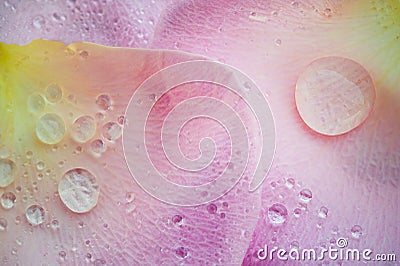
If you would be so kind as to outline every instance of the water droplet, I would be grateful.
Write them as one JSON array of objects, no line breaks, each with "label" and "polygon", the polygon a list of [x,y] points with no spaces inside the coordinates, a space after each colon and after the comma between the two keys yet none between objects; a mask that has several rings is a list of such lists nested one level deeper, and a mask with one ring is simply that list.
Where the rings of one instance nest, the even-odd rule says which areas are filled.
[{"label": "water droplet", "polygon": [[112,106],[112,101],[110,96],[106,94],[100,94],[96,99],[96,103],[98,107],[102,110],[106,111],[111,110]]},{"label": "water droplet", "polygon": [[51,221],[51,227],[54,231],[55,230],[59,229],[59,225],[60,227],[59,222],[57,219],[55,219]]},{"label": "water droplet", "polygon": [[60,251],[59,254],[59,256],[61,260],[65,260],[66,256],[66,252],[64,251]]},{"label": "water droplet", "polygon": [[275,39],[274,41],[275,45],[279,47],[282,43],[281,39]]},{"label": "water droplet", "polygon": [[61,87],[57,84],[50,84],[47,88],[45,94],[46,99],[50,102],[53,103],[55,103],[61,100],[62,96],[62,91]]},{"label": "water droplet", "polygon": [[96,180],[95,176],[86,169],[79,168],[75,168],[66,172],[62,177],[59,183],[58,187],[58,191],[60,198],[67,208],[76,213],[83,213],[88,212],[97,205],[98,198],[100,190]]},{"label": "water droplet", "polygon": [[12,192],[5,192],[1,197],[0,199],[1,205],[3,208],[7,210],[13,208],[16,202],[16,197],[14,193]]},{"label": "water droplet", "polygon": [[285,206],[279,203],[274,203],[268,210],[268,216],[270,223],[274,225],[278,225],[283,224],[286,220],[288,214]]},{"label": "water droplet", "polygon": [[124,125],[125,123],[125,116],[121,115],[122,116],[119,116],[117,120],[120,125]]},{"label": "water droplet", "polygon": [[40,141],[46,144],[55,144],[59,142],[63,139],[65,132],[65,126],[64,121],[61,117],[56,114],[52,113],[48,113],[39,118],[39,119],[36,125],[36,134],[37,136]]},{"label": "water droplet", "polygon": [[217,211],[217,206],[214,204],[212,203],[207,206],[207,211],[211,214],[215,214]]},{"label": "water droplet", "polygon": [[172,221],[175,225],[179,226],[182,225],[183,221],[183,217],[180,215],[175,215],[172,217]]},{"label": "water droplet", "polygon": [[188,257],[188,250],[184,247],[180,247],[176,249],[175,252],[176,257],[180,259],[184,259]]},{"label": "water droplet", "polygon": [[295,208],[293,211],[293,213],[296,218],[300,217],[301,213],[301,209],[299,208]]},{"label": "water droplet", "polygon": [[285,184],[287,188],[291,189],[293,188],[295,184],[295,180],[293,178],[289,178],[287,179]]},{"label": "water droplet", "polygon": [[328,209],[324,206],[322,206],[319,211],[318,214],[319,217],[322,218],[326,218],[328,214]]},{"label": "water droplet", "polygon": [[45,167],[45,163],[43,161],[39,161],[38,163],[37,161],[36,167],[38,171],[42,171]]},{"label": "water droplet", "polygon": [[5,231],[7,227],[8,223],[6,219],[4,218],[0,218],[0,232],[3,231]]},{"label": "water droplet", "polygon": [[15,166],[14,162],[8,159],[0,159],[0,187],[6,187],[11,184],[14,180],[15,176]]},{"label": "water droplet", "polygon": [[39,15],[40,16],[37,16],[33,18],[33,22],[32,22],[34,27],[37,29],[41,29],[44,25],[45,24],[45,20],[44,17]]},{"label": "water droplet", "polygon": [[325,57],[313,61],[300,76],[297,81],[295,95],[297,108],[301,117],[310,128],[319,133],[333,136],[345,133],[359,126],[367,117],[372,109],[375,99],[375,89],[372,79],[367,71],[359,64],[349,59],[337,57]]},{"label": "water droplet", "polygon": [[127,192],[125,196],[125,199],[127,203],[129,203],[133,202],[135,198],[135,194],[132,192]]},{"label": "water droplet", "polygon": [[136,205],[132,203],[131,203],[127,204],[125,211],[127,215],[128,214],[129,214],[135,211],[136,209]]},{"label": "water droplet", "polygon": [[102,154],[106,150],[106,146],[103,141],[104,140],[98,139],[94,140],[93,140],[90,145],[91,150],[94,154],[98,156]]},{"label": "water droplet", "polygon": [[80,58],[85,59],[86,59],[90,56],[89,55],[88,51],[83,50],[79,52],[79,54]]},{"label": "water droplet", "polygon": [[312,199],[312,194],[311,190],[307,189],[304,189],[299,192],[299,198],[302,202],[307,203]]},{"label": "water droplet", "polygon": [[362,227],[359,225],[354,225],[351,229],[351,234],[353,238],[357,239],[361,237],[362,233]]},{"label": "water droplet", "polygon": [[76,141],[80,143],[84,143],[86,142],[93,137],[96,131],[96,123],[94,118],[90,116],[86,115],[80,117],[75,120],[72,126],[71,133],[72,138]]},{"label": "water droplet", "polygon": [[103,137],[110,141],[113,141],[117,139],[122,135],[122,131],[121,126],[114,122],[107,122],[103,127]]},{"label": "water droplet", "polygon": [[35,204],[30,206],[29,206],[26,211],[26,217],[28,221],[31,225],[39,225],[43,223],[45,218],[45,212],[44,208],[39,205]]},{"label": "water droplet", "polygon": [[36,93],[34,94],[29,96],[28,99],[27,106],[28,104],[28,110],[32,113],[39,113],[43,111],[45,107],[45,101],[42,95],[40,94]]}]

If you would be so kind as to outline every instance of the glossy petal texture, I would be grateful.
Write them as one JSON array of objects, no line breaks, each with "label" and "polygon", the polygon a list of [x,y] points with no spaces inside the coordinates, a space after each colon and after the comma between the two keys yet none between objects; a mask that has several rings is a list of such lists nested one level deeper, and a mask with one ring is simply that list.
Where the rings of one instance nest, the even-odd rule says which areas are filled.
[{"label": "glossy petal texture", "polygon": [[[199,262],[198,258],[221,264],[240,263],[247,265],[260,263],[254,255],[264,244],[286,247],[325,247],[340,237],[349,238],[349,247],[370,248],[376,252],[400,254],[399,211],[400,142],[399,99],[400,53],[398,44],[400,33],[398,1],[246,1],[147,1],[125,4],[102,1],[56,3],[5,1],[0,34],[2,42],[23,44],[37,38],[57,39],[69,43],[73,41],[92,41],[107,45],[177,49],[204,55],[226,62],[244,71],[260,85],[270,102],[277,128],[277,145],[275,161],[269,176],[262,189],[262,199],[243,191],[238,195],[233,192],[213,205],[190,209],[167,207],[153,200],[136,187],[131,188],[135,196],[120,189],[130,187],[132,183],[121,163],[122,157],[117,143],[113,144],[117,152],[110,149],[91,163],[97,166],[107,162],[109,178],[100,181],[101,193],[98,206],[90,213],[77,217],[60,210],[61,201],[50,202],[60,225],[55,231],[45,228],[32,228],[26,225],[23,213],[30,199],[17,194],[20,199],[12,210],[0,212],[8,221],[6,236],[2,235],[1,253],[3,260],[23,262],[31,258],[53,262],[56,256],[74,262],[111,260],[118,264],[141,262],[158,263],[164,260],[168,263],[178,263],[183,256],[188,264]],[[297,112],[294,95],[297,78],[311,61],[322,56],[339,56],[349,58],[359,63],[370,73],[376,88],[375,106],[366,121],[352,132],[336,137],[325,137],[314,132],[305,125]],[[267,211],[274,203],[281,203],[288,209],[288,215],[284,223],[276,228],[269,223]],[[121,86],[121,97],[113,94],[113,102],[122,105],[112,111],[121,110],[133,91]],[[313,198],[308,202],[300,204],[298,195],[302,189],[311,189]],[[37,239],[42,242],[48,255],[37,257]],[[99,87],[89,100],[101,93],[112,93]],[[319,212],[323,206],[328,208],[326,218],[321,218]],[[37,185],[41,192],[55,190]],[[225,240],[221,246],[214,242],[216,238]],[[35,190],[34,186],[27,184],[23,189]],[[101,142],[95,142],[97,149],[102,150]],[[155,72],[162,65],[157,65],[148,74]],[[219,255],[223,249],[224,254],[222,262]],[[85,110],[91,110],[89,105],[83,105]],[[116,121],[118,112],[111,119]],[[135,205],[125,205],[127,201]],[[282,264],[278,261],[270,264]]]}]

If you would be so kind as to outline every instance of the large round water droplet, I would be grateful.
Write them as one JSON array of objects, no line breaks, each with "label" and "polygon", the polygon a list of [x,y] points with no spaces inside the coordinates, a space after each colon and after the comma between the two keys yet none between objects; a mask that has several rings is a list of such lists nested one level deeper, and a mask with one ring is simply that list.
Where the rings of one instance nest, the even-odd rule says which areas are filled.
[{"label": "large round water droplet", "polygon": [[75,168],[66,172],[62,177],[59,183],[58,187],[58,191],[60,198],[67,208],[76,213],[83,213],[88,212],[96,206],[98,199],[100,190],[96,180],[95,176],[86,169],[79,168]]},{"label": "large round water droplet", "polygon": [[80,143],[82,143],[86,142],[94,136],[96,129],[96,123],[94,118],[90,116],[86,115],[80,117],[75,120],[72,126],[71,133],[72,138],[76,141]]},{"label": "large round water droplet", "polygon": [[26,217],[29,223],[33,225],[39,225],[43,223],[45,219],[45,212],[44,208],[39,205],[34,204],[34,205],[29,206],[26,211]]},{"label": "large round water droplet", "polygon": [[287,210],[285,206],[279,203],[275,203],[268,209],[268,213],[267,213],[270,223],[274,225],[278,225],[283,224],[286,220],[288,214]]},{"label": "large round water droplet", "polygon": [[40,141],[46,144],[55,144],[59,142],[63,139],[65,132],[65,125],[64,121],[61,117],[56,114],[52,113],[48,113],[39,118],[39,119],[36,125],[36,134],[37,136]]},{"label": "large round water droplet", "polygon": [[0,159],[0,187],[6,187],[11,184],[14,180],[15,176],[15,166],[14,162],[8,159]]},{"label": "large round water droplet", "polygon": [[367,117],[372,109],[375,99],[375,89],[372,79],[367,71],[359,64],[349,59],[338,57],[325,57],[313,61],[300,76],[297,81],[295,95],[297,108],[301,117],[310,128],[319,133],[332,136],[345,133],[359,126]]},{"label": "large round water droplet", "polygon": [[1,196],[0,200],[1,206],[5,209],[10,209],[14,207],[16,201],[16,197],[14,193],[12,192],[6,192]]},{"label": "large round water droplet", "polygon": [[61,100],[62,96],[62,90],[58,84],[50,84],[47,88],[45,94],[47,100],[52,103],[55,103]]},{"label": "large round water droplet", "polygon": [[29,111],[33,113],[39,113],[43,111],[45,107],[45,101],[42,95],[36,93],[28,97],[28,103],[27,101],[28,109]]},{"label": "large round water droplet", "polygon": [[108,140],[113,141],[117,139],[122,135],[122,131],[121,126],[114,122],[107,122],[103,127],[103,136]]}]

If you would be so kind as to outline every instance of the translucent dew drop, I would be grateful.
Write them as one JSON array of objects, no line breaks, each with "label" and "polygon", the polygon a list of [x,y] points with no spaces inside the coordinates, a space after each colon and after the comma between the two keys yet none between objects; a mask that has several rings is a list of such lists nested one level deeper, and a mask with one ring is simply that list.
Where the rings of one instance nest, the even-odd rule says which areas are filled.
[{"label": "translucent dew drop", "polygon": [[84,143],[91,139],[94,135],[96,131],[96,124],[95,119],[91,116],[85,115],[76,119],[73,123],[71,130],[71,135],[74,140],[80,143]]},{"label": "translucent dew drop", "polygon": [[14,162],[8,159],[0,159],[0,187],[6,187],[12,183],[14,181],[15,177],[15,166]]},{"label": "translucent dew drop", "polygon": [[351,229],[351,234],[353,238],[357,239],[361,237],[362,233],[362,227],[359,225],[354,225]]},{"label": "translucent dew drop", "polygon": [[95,139],[97,140],[93,140],[90,144],[90,148],[93,154],[96,154],[94,155],[99,156],[106,151],[106,146],[103,140],[99,139]]},{"label": "translucent dew drop", "polygon": [[12,192],[6,192],[4,193],[3,193],[0,199],[0,201],[2,208],[7,210],[13,208],[16,202],[16,197],[14,193]]},{"label": "translucent dew drop", "polygon": [[213,214],[215,214],[217,211],[217,206],[214,204],[212,203],[210,204],[206,207],[208,212],[208,213]]},{"label": "translucent dew drop", "polygon": [[360,125],[368,116],[372,109],[375,99],[375,89],[372,79],[367,71],[358,63],[349,59],[338,57],[325,57],[316,60],[311,63],[299,77],[296,85],[295,96],[297,108],[302,119],[311,129],[321,134],[335,136],[351,131]]},{"label": "translucent dew drop", "polygon": [[127,203],[129,203],[133,202],[135,198],[135,194],[132,192],[127,192],[125,196],[125,199]]},{"label": "translucent dew drop", "polygon": [[188,250],[184,247],[178,247],[175,251],[175,253],[176,257],[180,259],[184,259],[188,257]]},{"label": "translucent dew drop", "polygon": [[299,192],[299,197],[300,201],[305,202],[303,203],[308,203],[312,198],[312,194],[311,190],[307,189],[304,189]]},{"label": "translucent dew drop", "polygon": [[45,219],[45,212],[44,208],[39,205],[35,204],[30,206],[26,209],[26,213],[25,213],[27,220],[30,224],[35,226],[43,223]]},{"label": "translucent dew drop", "polygon": [[103,127],[103,137],[110,141],[113,141],[117,139],[122,136],[122,131],[121,126],[114,122],[107,122]]},{"label": "translucent dew drop", "polygon": [[6,219],[4,218],[0,218],[0,232],[5,231],[7,227],[8,223]]},{"label": "translucent dew drop", "polygon": [[172,222],[177,226],[179,226],[183,224],[183,217],[180,215],[174,215],[172,218]]},{"label": "translucent dew drop", "polygon": [[100,110],[106,111],[111,110],[112,105],[112,101],[110,96],[106,94],[100,94],[96,99],[96,103]]},{"label": "translucent dew drop", "polygon": [[291,189],[293,188],[295,184],[295,180],[293,178],[289,178],[287,179],[285,184],[287,188]]},{"label": "translucent dew drop", "polygon": [[44,111],[45,105],[45,101],[42,95],[37,93],[33,94],[28,97],[27,107],[28,105],[28,110],[32,113],[39,113],[43,111]]},{"label": "translucent dew drop", "polygon": [[55,103],[61,100],[62,96],[62,91],[61,87],[57,84],[50,84],[46,89],[45,96],[48,101],[52,103]]},{"label": "translucent dew drop", "polygon": [[283,224],[286,220],[288,213],[286,208],[283,204],[277,203],[276,203],[269,207],[267,215],[268,215],[269,222],[274,225],[279,225]]},{"label": "translucent dew drop", "polygon": [[318,216],[321,218],[326,218],[328,214],[328,209],[324,206],[323,206],[319,209]]},{"label": "translucent dew drop", "polygon": [[60,198],[66,207],[73,212],[78,213],[83,213],[88,212],[96,206],[98,199],[100,190],[95,177],[92,173],[85,169],[81,168],[75,168],[66,172],[62,177],[59,183],[58,187],[58,191]]},{"label": "translucent dew drop", "polygon": [[36,134],[39,140],[44,143],[47,144],[51,144],[49,145],[55,144],[59,142],[63,139],[65,132],[65,125],[64,121],[61,117],[56,114],[52,113],[48,113],[39,118],[36,125]]}]

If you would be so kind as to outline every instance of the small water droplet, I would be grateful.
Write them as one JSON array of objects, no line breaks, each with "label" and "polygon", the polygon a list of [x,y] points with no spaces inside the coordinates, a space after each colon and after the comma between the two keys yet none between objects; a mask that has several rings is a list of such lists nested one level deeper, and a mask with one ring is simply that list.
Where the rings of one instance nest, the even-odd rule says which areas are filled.
[{"label": "small water droplet", "polygon": [[106,111],[111,110],[112,106],[112,101],[110,96],[106,94],[100,94],[96,99],[96,103],[98,107],[102,110]]},{"label": "small water droplet", "polygon": [[89,56],[89,52],[84,50],[80,51],[79,54],[80,58],[85,59],[87,59]]},{"label": "small water droplet", "polygon": [[212,203],[207,206],[207,211],[211,214],[215,214],[217,211],[217,206],[214,204]]},{"label": "small water droplet", "polygon": [[44,208],[39,205],[35,204],[30,206],[26,209],[26,217],[29,223],[34,226],[39,225],[43,223],[45,218],[45,212]]},{"label": "small water droplet", "polygon": [[83,213],[88,212],[92,209],[97,205],[98,198],[100,190],[96,180],[95,176],[86,169],[79,168],[75,168],[66,172],[62,177],[58,185],[58,192],[62,201],[67,208],[76,213]]},{"label": "small water droplet", "polygon": [[55,230],[59,229],[59,225],[60,227],[59,222],[57,219],[55,219],[51,221],[51,227],[54,231]]},{"label": "small water droplet", "polygon": [[74,140],[80,143],[84,143],[86,142],[93,137],[96,131],[96,124],[95,119],[91,116],[85,115],[76,119],[73,123],[71,130],[71,135]]},{"label": "small water droplet", "polygon": [[299,77],[296,84],[295,97],[297,108],[302,119],[311,129],[319,133],[326,135],[334,136],[346,133],[358,127],[367,117],[371,111],[375,100],[375,89],[372,79],[367,71],[359,64],[347,58],[335,57],[327,57],[314,60]]},{"label": "small water droplet", "polygon": [[66,252],[64,251],[60,251],[59,254],[59,256],[61,260],[65,260],[66,256]]},{"label": "small water droplet", "polygon": [[122,135],[122,131],[121,126],[114,122],[107,122],[103,127],[103,137],[110,141],[113,141],[117,139]]},{"label": "small water droplet", "polygon": [[127,192],[125,196],[125,199],[127,203],[129,203],[133,202],[135,198],[135,194],[132,192]]},{"label": "small water droplet", "polygon": [[354,225],[351,229],[351,234],[353,238],[357,239],[361,237],[362,233],[362,227],[359,225]]},{"label": "small water droplet", "polygon": [[183,217],[180,215],[175,215],[172,217],[172,221],[175,225],[179,226],[183,224]]},{"label": "small water droplet", "polygon": [[307,203],[312,199],[312,194],[311,190],[307,189],[302,189],[299,193],[299,198],[302,202]]},{"label": "small water droplet", "polygon": [[27,106],[28,104],[28,110],[32,113],[39,113],[43,111],[45,107],[45,101],[42,95],[37,93],[36,93],[29,96],[28,99]]},{"label": "small water droplet", "polygon": [[302,212],[300,208],[295,208],[293,211],[294,217],[296,217],[296,218],[300,217],[301,213]]},{"label": "small water droplet", "polygon": [[126,209],[125,210],[126,214],[129,214],[135,211],[136,209],[136,205],[132,203],[130,203],[126,205]]},{"label": "small water droplet", "polygon": [[293,178],[289,178],[287,179],[285,184],[287,188],[291,189],[293,188],[295,184],[295,180]]},{"label": "small water droplet", "polygon": [[0,218],[0,232],[3,231],[5,231],[7,227],[8,223],[6,219],[4,218]]},{"label": "small water droplet", "polygon": [[321,218],[326,218],[328,214],[328,208],[324,206],[323,206],[319,209],[318,216]]},{"label": "small water droplet", "polygon": [[175,252],[176,257],[180,259],[184,259],[188,257],[188,250],[184,247],[180,247],[176,249]]},{"label": "small water droplet", "polygon": [[97,140],[93,140],[90,145],[90,148],[93,153],[98,156],[105,152],[106,150],[106,146],[103,140],[99,139],[95,139]]},{"label": "small water droplet", "polygon": [[51,103],[55,103],[61,100],[62,96],[62,91],[61,87],[57,84],[50,84],[46,89],[45,96],[47,100]]},{"label": "small water droplet", "polygon": [[125,123],[125,116],[121,115],[122,116],[119,116],[117,120],[120,125],[124,125]]},{"label": "small water droplet", "polygon": [[7,210],[13,208],[16,202],[16,197],[14,193],[12,192],[5,192],[1,197],[0,199],[1,205],[3,208]]},{"label": "small water droplet", "polygon": [[275,39],[274,41],[275,45],[279,47],[282,43],[281,39]]},{"label": "small water droplet", "polygon": [[47,144],[55,144],[59,142],[63,139],[65,132],[65,125],[64,121],[61,117],[56,114],[52,113],[48,113],[39,118],[39,119],[36,125],[36,134],[39,140],[44,143]]},{"label": "small water droplet", "polygon": [[42,171],[45,167],[45,163],[43,161],[39,161],[38,163],[37,161],[36,168],[38,171]]},{"label": "small water droplet", "polygon": [[0,159],[0,187],[4,188],[11,184],[14,181],[15,177],[15,166],[14,162],[8,159]]},{"label": "small water droplet", "polygon": [[45,20],[44,17],[39,15],[39,16],[34,17],[32,22],[34,27],[37,29],[41,29],[44,25],[45,24]]},{"label": "small water droplet", "polygon": [[270,208],[269,206],[268,213],[267,213],[270,223],[274,225],[278,225],[283,224],[286,220],[288,214],[287,210],[285,206],[279,203],[274,203]]}]

